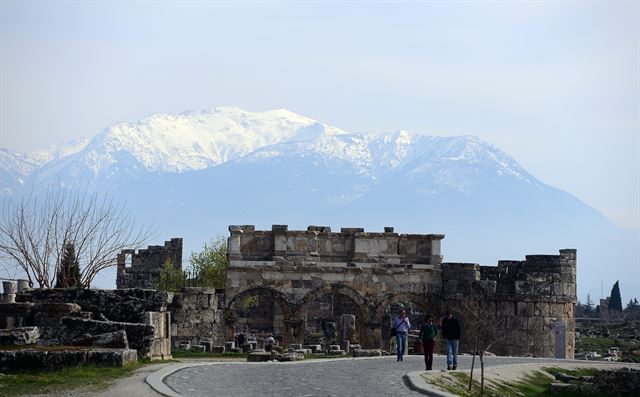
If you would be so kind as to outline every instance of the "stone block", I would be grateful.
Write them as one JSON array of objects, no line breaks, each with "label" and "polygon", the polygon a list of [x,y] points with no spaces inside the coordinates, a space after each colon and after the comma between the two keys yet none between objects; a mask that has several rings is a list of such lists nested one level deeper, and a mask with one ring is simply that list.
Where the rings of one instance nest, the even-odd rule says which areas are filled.
[{"label": "stone block", "polygon": [[313,344],[315,345],[308,345],[304,346],[305,348],[310,349],[312,353],[317,353],[322,351],[322,346],[318,344]]},{"label": "stone block", "polygon": [[329,347],[329,351],[332,352],[341,350],[341,346],[339,345],[330,345]]},{"label": "stone block", "polygon": [[534,305],[534,316],[545,317],[549,317],[550,309],[549,303],[543,302],[535,302]]},{"label": "stone block", "polygon": [[457,287],[457,280],[446,280],[445,283],[445,293],[450,294],[454,294],[458,292]]},{"label": "stone block", "polygon": [[527,330],[532,331],[541,331],[545,328],[544,327],[543,317],[529,317],[528,320]]},{"label": "stone block", "polygon": [[213,346],[211,349],[211,353],[217,353],[221,354],[225,352],[225,346]]},{"label": "stone block", "polygon": [[131,362],[137,361],[137,351],[133,349],[99,349],[95,350],[91,350],[87,352],[87,356],[86,363],[98,366],[109,367],[121,367]]},{"label": "stone block", "polygon": [[0,345],[24,345],[33,344],[37,343],[40,333],[38,327],[19,327],[21,328],[4,329],[0,330]]},{"label": "stone block", "polygon": [[355,349],[357,350],[352,350],[352,356],[355,357],[373,357],[382,356],[383,354],[382,350],[378,349]]},{"label": "stone block", "polygon": [[300,353],[292,352],[287,352],[289,353],[279,354],[274,357],[278,361],[284,362],[293,361],[297,361],[304,360],[304,355]]},{"label": "stone block", "polygon": [[295,350],[302,349],[302,344],[289,344],[288,347],[291,350]]},{"label": "stone block", "polygon": [[72,341],[71,344],[77,346],[92,346],[108,348],[117,348],[128,349],[129,346],[127,338],[126,331],[121,330],[78,339]]},{"label": "stone block", "polygon": [[534,288],[532,283],[527,281],[515,281],[514,286],[515,284],[515,293],[518,295],[524,295],[524,296],[533,294],[534,292]]},{"label": "stone block", "polygon": [[550,291],[551,295],[556,296],[560,296],[563,294],[562,287],[562,283],[555,283],[555,282],[550,285]]},{"label": "stone block", "polygon": [[201,344],[197,344],[199,345],[191,345],[190,351],[197,352],[206,352],[206,346]]},{"label": "stone block", "polygon": [[516,314],[519,316],[524,316],[528,317],[534,315],[534,303],[532,302],[517,302],[516,305],[517,309],[516,310]]},{"label": "stone block", "polygon": [[247,357],[247,362],[263,362],[270,361],[272,358],[272,354],[269,352],[251,352]]},{"label": "stone block", "polygon": [[516,312],[515,307],[515,303],[510,301],[499,301],[498,304],[497,311],[498,315],[503,316],[513,316]]},{"label": "stone block", "polygon": [[512,317],[507,317],[506,324],[506,328],[509,330],[525,330],[527,329],[528,321],[528,317],[520,316],[510,316]]}]

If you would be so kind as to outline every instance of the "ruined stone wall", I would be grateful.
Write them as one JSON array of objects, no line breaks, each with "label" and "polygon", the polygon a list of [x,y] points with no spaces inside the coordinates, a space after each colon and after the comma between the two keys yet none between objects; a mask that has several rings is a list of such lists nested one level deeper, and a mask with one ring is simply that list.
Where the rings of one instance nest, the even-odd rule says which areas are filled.
[{"label": "ruined stone wall", "polygon": [[383,310],[396,301],[408,299],[432,311],[438,308],[441,299],[431,296],[441,291],[440,242],[444,235],[401,235],[393,232],[393,228],[385,228],[384,232],[366,232],[360,228],[344,228],[338,233],[332,233],[329,227],[311,226],[305,231],[289,231],[286,225],[274,225],[271,231],[256,231],[253,226],[231,226],[229,242],[229,266],[227,272],[226,297],[228,307],[232,307],[248,294],[266,290],[281,309],[284,320],[274,319],[274,329],[284,329],[283,340],[300,342],[307,324],[306,313],[310,306],[327,294],[338,293],[350,299],[359,310],[359,330],[358,341],[366,346],[378,347],[381,334],[388,333],[385,320],[383,325]]},{"label": "ruined stone wall", "polygon": [[555,329],[559,321],[566,329],[565,358],[573,358],[575,342],[575,322],[574,318],[576,298],[576,249],[560,250],[560,255],[527,255],[525,261],[500,261],[497,267],[468,264],[442,263],[445,304],[455,309],[459,308],[478,291],[473,288],[479,288],[486,294],[484,299],[494,306],[497,313],[496,326],[504,330],[501,339],[492,349],[494,353],[505,355],[517,355],[530,354],[541,357],[555,357],[556,334]]},{"label": "ruined stone wall", "polygon": [[395,303],[406,302],[417,305],[423,312],[443,316],[445,308],[460,308],[471,299],[474,292],[481,291],[501,320],[495,324],[508,336],[492,349],[500,354],[555,356],[555,327],[559,321],[566,327],[565,358],[573,357],[575,327],[574,323],[576,250],[561,250],[559,255],[528,255],[525,261],[500,261],[498,266],[481,266],[477,264],[443,263],[440,250],[441,234],[407,235],[394,233],[393,228],[385,228],[385,232],[367,232],[359,228],[343,228],[340,233],[332,233],[329,227],[311,226],[305,231],[289,231],[287,225],[274,225],[271,231],[256,231],[253,225],[229,227],[229,264],[226,287],[226,307],[232,309],[245,297],[255,293],[266,294],[281,308],[281,318],[274,318],[274,329],[283,329],[283,343],[301,342],[303,331],[311,323],[306,312],[314,305],[321,308],[327,294],[338,294],[349,299],[356,309],[358,329],[357,341],[367,348],[388,348],[389,328],[385,310]]},{"label": "ruined stone wall", "polygon": [[126,332],[125,344],[138,351],[138,357],[165,358],[171,356],[169,317],[167,307],[174,295],[150,290],[91,290],[70,288],[68,289],[27,289],[16,295],[16,303],[0,304],[0,324],[7,328],[33,326],[39,329],[39,343],[48,345],[57,344],[74,344],[80,340],[94,336],[122,331]]},{"label": "ruined stone wall", "polygon": [[175,347],[189,343],[193,345],[208,341],[217,346],[224,346],[224,292],[209,288],[191,287],[193,288],[184,288],[179,292],[175,293],[173,301],[169,307],[171,314],[171,328],[172,342]]},{"label": "ruined stone wall", "polygon": [[[152,289],[156,288],[160,278],[160,273],[166,261],[170,260],[175,267],[182,269],[182,248],[183,244],[181,238],[174,238],[169,241],[165,241],[164,246],[150,246],[146,249],[134,250],[123,250],[117,257],[117,272],[116,285],[118,289],[127,289],[131,288]],[[130,259],[130,266],[127,266],[127,259]]]}]

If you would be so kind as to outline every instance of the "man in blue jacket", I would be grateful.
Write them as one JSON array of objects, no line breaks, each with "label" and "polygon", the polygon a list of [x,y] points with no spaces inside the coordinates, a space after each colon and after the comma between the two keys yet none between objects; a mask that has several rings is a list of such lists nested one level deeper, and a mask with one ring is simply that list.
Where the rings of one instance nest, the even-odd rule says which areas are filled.
[{"label": "man in blue jacket", "polygon": [[442,321],[442,327],[441,327],[447,353],[447,370],[457,370],[457,360],[459,341],[461,334],[461,328],[458,319],[454,318],[451,311],[447,310],[445,318]]}]

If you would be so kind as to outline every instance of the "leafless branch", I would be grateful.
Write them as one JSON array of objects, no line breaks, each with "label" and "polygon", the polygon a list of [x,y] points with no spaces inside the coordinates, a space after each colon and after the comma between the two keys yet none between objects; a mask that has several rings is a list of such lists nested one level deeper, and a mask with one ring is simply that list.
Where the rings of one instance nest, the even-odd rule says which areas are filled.
[{"label": "leafless branch", "polygon": [[99,272],[115,265],[116,256],[122,249],[138,249],[152,236],[152,229],[138,226],[126,210],[126,206],[117,202],[108,195],[88,192],[76,193],[60,189],[49,189],[44,196],[31,195],[17,202],[7,201],[2,210],[0,226],[0,251],[14,269],[20,269],[29,280],[36,283],[42,288],[52,287],[60,265],[65,244],[74,244],[76,257],[81,269],[81,284],[87,289]]}]

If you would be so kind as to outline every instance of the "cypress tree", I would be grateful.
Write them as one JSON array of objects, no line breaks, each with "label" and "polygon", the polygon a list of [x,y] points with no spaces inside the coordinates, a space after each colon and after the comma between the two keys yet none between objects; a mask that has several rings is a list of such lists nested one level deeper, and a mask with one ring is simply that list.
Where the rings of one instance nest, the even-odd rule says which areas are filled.
[{"label": "cypress tree", "polygon": [[63,255],[60,265],[57,272],[55,288],[62,288],[75,287],[82,288],[79,264],[75,254],[75,248],[73,243],[65,243]]},{"label": "cypress tree", "polygon": [[616,281],[616,282],[613,286],[610,297],[608,308],[613,310],[622,311],[622,304],[620,291],[619,286],[619,281]]}]

